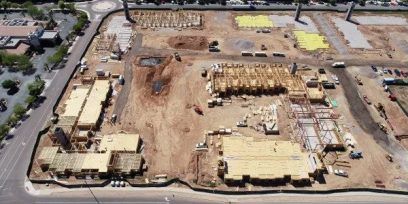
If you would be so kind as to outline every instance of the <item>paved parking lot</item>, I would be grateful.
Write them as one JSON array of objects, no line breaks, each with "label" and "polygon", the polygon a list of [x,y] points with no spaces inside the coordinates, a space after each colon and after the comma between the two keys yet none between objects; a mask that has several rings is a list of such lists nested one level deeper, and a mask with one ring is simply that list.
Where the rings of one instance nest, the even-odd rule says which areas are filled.
[{"label": "paved parking lot", "polygon": [[[28,97],[28,92],[27,88],[28,84],[34,81],[35,75],[40,75],[43,79],[47,81],[51,80],[58,70],[54,71],[50,73],[44,70],[44,65],[47,61],[48,56],[50,56],[56,51],[56,47],[51,48],[45,48],[43,54],[34,56],[30,59],[32,60],[34,71],[26,74],[24,74],[21,72],[9,72],[5,67],[0,75],[0,83],[7,79],[16,79],[20,80],[21,84],[19,91],[13,95],[9,95],[1,86],[0,89],[0,98],[5,98],[8,103],[8,108],[5,112],[0,112],[0,124],[6,123],[8,116],[13,112],[13,108],[17,103],[24,104],[25,99]],[[65,39],[71,29],[76,22],[76,18],[69,14],[55,13],[54,16],[54,20],[59,23],[59,27],[61,38]],[[7,14],[7,19],[16,18],[23,18],[24,16],[19,12],[17,13],[11,13]]]}]

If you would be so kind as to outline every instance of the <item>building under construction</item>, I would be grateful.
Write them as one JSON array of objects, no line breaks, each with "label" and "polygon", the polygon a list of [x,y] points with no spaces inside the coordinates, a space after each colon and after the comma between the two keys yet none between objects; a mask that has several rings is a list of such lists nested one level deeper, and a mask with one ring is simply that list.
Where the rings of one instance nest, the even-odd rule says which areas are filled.
[{"label": "building under construction", "polygon": [[129,176],[133,176],[141,173],[141,168],[143,164],[143,158],[139,152],[140,142],[140,138],[138,134],[127,134],[122,133],[118,134],[107,135],[97,138],[96,137],[94,150],[80,151],[74,150],[68,151],[62,150],[59,146],[44,147],[41,151],[36,161],[40,166],[42,170],[50,172],[57,177],[73,175],[77,177],[82,177],[90,175],[97,176],[102,178],[112,175]]},{"label": "building under construction", "polygon": [[145,29],[150,28],[193,28],[191,27],[197,28],[203,26],[203,18],[202,14],[193,12],[178,11],[170,12],[166,12],[144,11],[138,10],[133,13],[133,18],[137,26],[140,26]]},{"label": "building under construction", "polygon": [[336,120],[338,116],[331,107],[329,107],[319,104],[311,104],[305,97],[304,99],[300,99],[291,103],[289,113],[295,120],[295,124],[293,128],[295,136],[296,136],[306,149],[312,152],[320,153],[324,151],[339,150],[343,150],[345,149],[343,140],[340,134],[338,129]]},{"label": "building under construction", "polygon": [[[71,143],[81,142],[87,142],[89,136],[87,132],[97,129],[102,121],[100,116],[102,111],[106,106],[106,102],[112,90],[111,85],[109,80],[91,80],[89,84],[85,84],[75,85],[69,97],[60,109],[62,113],[60,115],[57,122],[52,127],[48,134],[54,145],[61,145],[67,149],[71,149]],[[82,131],[87,134],[81,136],[79,133]]]},{"label": "building under construction", "polygon": [[295,97],[303,97],[306,93],[304,83],[301,78],[301,77],[295,74],[291,74],[286,67],[281,64],[249,64],[251,65],[237,64],[222,63],[213,65],[210,77],[211,77],[211,85],[213,93],[218,93],[220,96],[237,95],[243,94],[258,95],[264,94],[269,95],[284,93],[288,93],[289,98]]},{"label": "building under construction", "polygon": [[223,177],[226,184],[238,184],[244,182],[249,182],[255,184],[284,184],[288,182],[299,184],[310,184],[311,178],[322,172],[325,168],[318,158],[316,154],[303,152],[299,143],[295,143],[290,141],[277,141],[266,139],[256,139],[252,137],[238,136],[224,136],[222,138],[222,147],[219,153],[222,159],[219,161],[218,172],[219,176]]}]

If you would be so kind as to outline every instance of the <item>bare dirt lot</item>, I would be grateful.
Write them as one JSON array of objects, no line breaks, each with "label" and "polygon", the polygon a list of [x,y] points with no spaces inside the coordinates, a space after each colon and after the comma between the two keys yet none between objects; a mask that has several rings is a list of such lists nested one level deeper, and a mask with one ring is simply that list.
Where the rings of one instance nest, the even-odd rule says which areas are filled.
[{"label": "bare dirt lot", "polygon": [[207,48],[208,48],[208,39],[207,41],[206,37],[200,36],[174,36],[176,37],[171,37],[168,39],[168,43],[172,48],[179,49],[184,49],[199,50],[203,50]]},{"label": "bare dirt lot", "polygon": [[[200,76],[200,67],[209,66],[210,62],[203,61],[185,57],[181,63],[173,59],[167,66],[158,66],[154,68],[140,67],[135,63],[134,68],[134,77],[129,99],[124,110],[123,116],[117,128],[125,130],[137,129],[140,133],[145,144],[144,153],[149,166],[148,175],[166,173],[170,176],[191,179],[195,178],[195,168],[190,167],[195,164],[194,149],[196,144],[203,141],[205,131],[216,129],[221,125],[231,129],[237,122],[251,110],[240,107],[244,100],[240,99],[234,99],[232,104],[214,108],[207,108],[206,103],[210,96],[205,89],[206,79]],[[269,105],[273,98],[267,96],[253,99],[256,105]],[[154,83],[157,79],[163,81],[163,89],[158,95],[154,90]],[[242,131],[242,134],[263,136],[254,130],[248,129]],[[205,113],[201,116],[194,112],[193,105],[199,105]],[[289,133],[285,128],[287,124],[282,119],[282,133]],[[216,165],[216,157],[211,157],[211,161]],[[279,139],[288,140],[287,134]],[[129,122],[128,118],[136,118]],[[213,175],[216,171],[211,170]]]},{"label": "bare dirt lot", "polygon": [[[85,56],[88,60],[88,70],[83,74],[95,76],[97,67],[115,74],[125,74],[125,86],[116,84],[118,80],[111,78],[115,90],[108,106],[103,115],[104,121],[97,133],[102,135],[120,131],[139,133],[143,142],[142,153],[148,167],[142,178],[151,178],[159,174],[167,174],[169,178],[179,178],[193,184],[204,186],[213,186],[214,182],[221,189],[235,190],[235,188],[227,187],[217,175],[218,152],[220,140],[219,136],[205,137],[205,131],[217,129],[221,126],[228,128],[236,128],[243,135],[278,140],[293,140],[290,115],[285,110],[285,95],[248,97],[236,96],[231,97],[232,102],[212,108],[207,108],[207,100],[212,98],[206,89],[207,79],[201,76],[202,68],[208,69],[213,63],[237,63],[250,64],[260,62],[275,63],[271,57],[260,58],[239,56],[242,51],[260,51],[263,44],[269,52],[283,52],[288,57],[280,59],[292,62],[293,59],[317,59],[320,52],[307,53],[299,50],[293,46],[295,41],[291,35],[293,27],[281,28],[272,28],[270,33],[258,33],[252,29],[240,30],[235,27],[233,17],[240,12],[204,11],[204,27],[192,29],[173,29],[169,28],[137,29],[137,43],[125,55],[121,62],[111,60],[107,63],[101,63],[100,58],[111,53],[104,51],[95,51],[96,38]],[[338,123],[341,130],[351,133],[356,141],[356,149],[363,151],[363,159],[353,160],[348,157],[349,150],[342,152],[332,152],[325,157],[325,162],[332,162],[333,168],[346,170],[351,177],[345,178],[330,174],[324,174],[326,183],[315,183],[307,188],[320,189],[354,187],[377,187],[378,183],[392,189],[402,189],[407,179],[406,169],[408,165],[400,160],[406,153],[388,152],[376,140],[374,132],[379,130],[375,122],[368,124],[363,119],[371,118],[394,128],[394,132],[386,137],[386,141],[392,140],[397,131],[407,131],[407,127],[399,124],[407,124],[408,120],[395,102],[391,102],[381,86],[381,77],[371,71],[370,67],[348,67],[345,73],[359,76],[365,85],[350,89],[350,84],[356,81],[350,80],[341,81],[335,90],[324,90],[327,94],[337,102],[338,106],[334,108],[334,113],[340,115]],[[262,117],[248,118],[248,128],[237,128],[236,122],[252,111],[272,103],[278,104],[278,123],[280,135],[267,136],[254,128]],[[381,28],[361,27],[364,33],[373,43],[375,48],[393,50],[399,43],[391,37],[373,32],[385,33],[388,27]],[[390,124],[380,117],[372,105],[364,105],[358,96],[366,95],[374,104],[380,102],[384,104],[389,117]],[[322,67],[304,66],[299,64],[299,73],[317,76],[317,69]],[[152,56],[161,58],[159,65],[141,66],[140,60]],[[209,41],[218,40],[221,53],[209,53],[207,49]],[[195,151],[196,145],[206,139],[210,141],[208,152]],[[77,73],[70,83],[61,103],[68,98],[72,85],[80,81],[81,74]],[[380,57],[389,58],[376,52],[367,55],[368,51],[354,51],[350,54],[362,52],[365,58],[376,59]],[[107,122],[115,110],[119,110],[117,124]],[[360,108],[369,109],[361,112],[365,117],[356,117],[356,99]],[[246,190],[266,189],[274,187],[254,186],[247,184]],[[389,153],[397,154],[394,163],[389,162],[385,156]],[[403,36],[401,28],[391,28],[394,36]],[[181,61],[177,61],[170,53],[180,52]],[[326,68],[328,81],[333,82],[330,76],[333,69]],[[197,114],[193,109],[197,106],[203,110],[203,115]],[[397,48],[394,56],[402,57],[401,48]],[[340,165],[336,160],[346,161],[347,165]],[[43,141],[41,145],[49,146],[50,141]],[[295,186],[287,185],[282,187],[292,189]],[[350,92],[354,96],[353,100],[349,101]],[[293,14],[289,12],[279,12],[279,14]],[[326,53],[334,51],[331,47]]]},{"label": "bare dirt lot", "polygon": [[[232,17],[236,14],[233,12],[207,11],[202,13],[204,14],[204,27],[201,29],[189,29],[181,31],[181,32],[174,29],[164,28],[154,30],[139,30],[143,35],[143,47],[161,49],[187,49],[208,51],[203,49],[207,48],[208,44],[202,46],[200,42],[205,42],[204,37],[209,42],[217,40],[222,53],[230,55],[239,55],[241,51],[261,51],[261,45],[265,45],[269,52],[280,52],[284,53],[288,56],[297,56],[302,55],[300,51],[293,47],[294,41],[293,39],[284,37],[284,33],[291,33],[292,28],[273,28],[270,33],[257,33],[256,29],[252,30],[239,30],[234,27],[235,20]],[[193,43],[198,43],[198,48],[195,48],[197,45],[188,45],[191,39],[199,39]],[[244,13],[238,13],[242,15]],[[175,44],[181,44],[178,46]]]}]

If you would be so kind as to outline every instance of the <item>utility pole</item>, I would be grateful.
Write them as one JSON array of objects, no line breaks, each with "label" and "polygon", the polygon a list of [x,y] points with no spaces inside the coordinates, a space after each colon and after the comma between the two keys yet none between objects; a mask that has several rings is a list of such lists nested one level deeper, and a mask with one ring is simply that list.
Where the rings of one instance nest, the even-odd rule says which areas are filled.
[{"label": "utility pole", "polygon": [[126,20],[127,20],[132,23],[136,23],[135,22],[131,17],[129,13],[129,10],[127,0],[124,0],[122,1],[125,14]]}]

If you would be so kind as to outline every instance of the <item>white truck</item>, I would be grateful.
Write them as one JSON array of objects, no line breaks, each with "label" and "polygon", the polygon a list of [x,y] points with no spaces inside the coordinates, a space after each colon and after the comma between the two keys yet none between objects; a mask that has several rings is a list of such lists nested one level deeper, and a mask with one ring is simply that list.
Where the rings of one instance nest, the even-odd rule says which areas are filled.
[{"label": "white truck", "polygon": [[344,68],[345,67],[345,63],[343,62],[334,62],[332,65],[333,68]]}]

